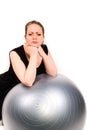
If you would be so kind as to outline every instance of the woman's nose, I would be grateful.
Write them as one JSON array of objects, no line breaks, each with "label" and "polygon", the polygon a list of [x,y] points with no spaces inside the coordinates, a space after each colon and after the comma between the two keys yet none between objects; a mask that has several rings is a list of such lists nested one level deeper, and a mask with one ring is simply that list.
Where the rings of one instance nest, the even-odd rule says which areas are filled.
[{"label": "woman's nose", "polygon": [[37,37],[36,33],[35,35],[34,33],[33,38],[36,39]]}]

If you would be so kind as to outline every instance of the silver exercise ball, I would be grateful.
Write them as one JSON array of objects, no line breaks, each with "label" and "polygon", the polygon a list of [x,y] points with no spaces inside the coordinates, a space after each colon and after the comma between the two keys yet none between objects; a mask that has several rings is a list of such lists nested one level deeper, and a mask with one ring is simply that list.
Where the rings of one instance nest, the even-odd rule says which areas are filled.
[{"label": "silver exercise ball", "polygon": [[71,80],[66,77],[62,75],[58,75],[57,77],[51,77],[44,74],[40,74],[42,75],[38,76],[33,87],[30,88],[25,86],[22,84],[21,83],[15,86],[7,95],[4,101],[2,113],[3,120],[4,126],[4,130],[83,130],[85,119],[85,111],[86,113],[85,103],[82,95],[78,89],[72,82]]}]

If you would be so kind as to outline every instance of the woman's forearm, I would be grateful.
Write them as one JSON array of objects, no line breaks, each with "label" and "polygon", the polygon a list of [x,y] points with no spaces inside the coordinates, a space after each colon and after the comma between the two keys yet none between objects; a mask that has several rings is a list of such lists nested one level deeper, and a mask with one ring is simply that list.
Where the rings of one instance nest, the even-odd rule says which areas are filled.
[{"label": "woman's forearm", "polygon": [[53,59],[50,53],[47,54],[49,55],[44,54],[43,56],[43,60],[45,65],[46,71],[49,75],[54,76],[58,75],[57,74],[57,68]]},{"label": "woman's forearm", "polygon": [[28,66],[24,74],[24,81],[25,85],[30,86],[32,86],[34,81],[35,81],[36,75],[36,66],[37,60],[37,56],[34,55],[30,57]]}]

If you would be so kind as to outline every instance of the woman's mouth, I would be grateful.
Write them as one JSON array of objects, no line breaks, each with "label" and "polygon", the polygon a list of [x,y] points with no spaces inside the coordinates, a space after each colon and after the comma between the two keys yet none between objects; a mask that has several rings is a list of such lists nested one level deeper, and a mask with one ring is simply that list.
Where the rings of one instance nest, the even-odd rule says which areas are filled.
[{"label": "woman's mouth", "polygon": [[31,42],[34,44],[35,44],[39,43],[36,41]]}]

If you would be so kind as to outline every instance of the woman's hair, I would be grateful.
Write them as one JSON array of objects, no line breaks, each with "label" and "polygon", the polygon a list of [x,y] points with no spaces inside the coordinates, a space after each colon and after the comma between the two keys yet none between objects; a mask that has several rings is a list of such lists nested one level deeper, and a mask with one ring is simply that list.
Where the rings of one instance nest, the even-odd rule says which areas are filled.
[{"label": "woman's hair", "polygon": [[43,35],[44,37],[44,29],[43,25],[39,22],[35,20],[33,20],[29,22],[25,25],[25,36],[27,34],[27,30],[28,26],[32,24],[36,24],[40,26],[42,29]]}]

